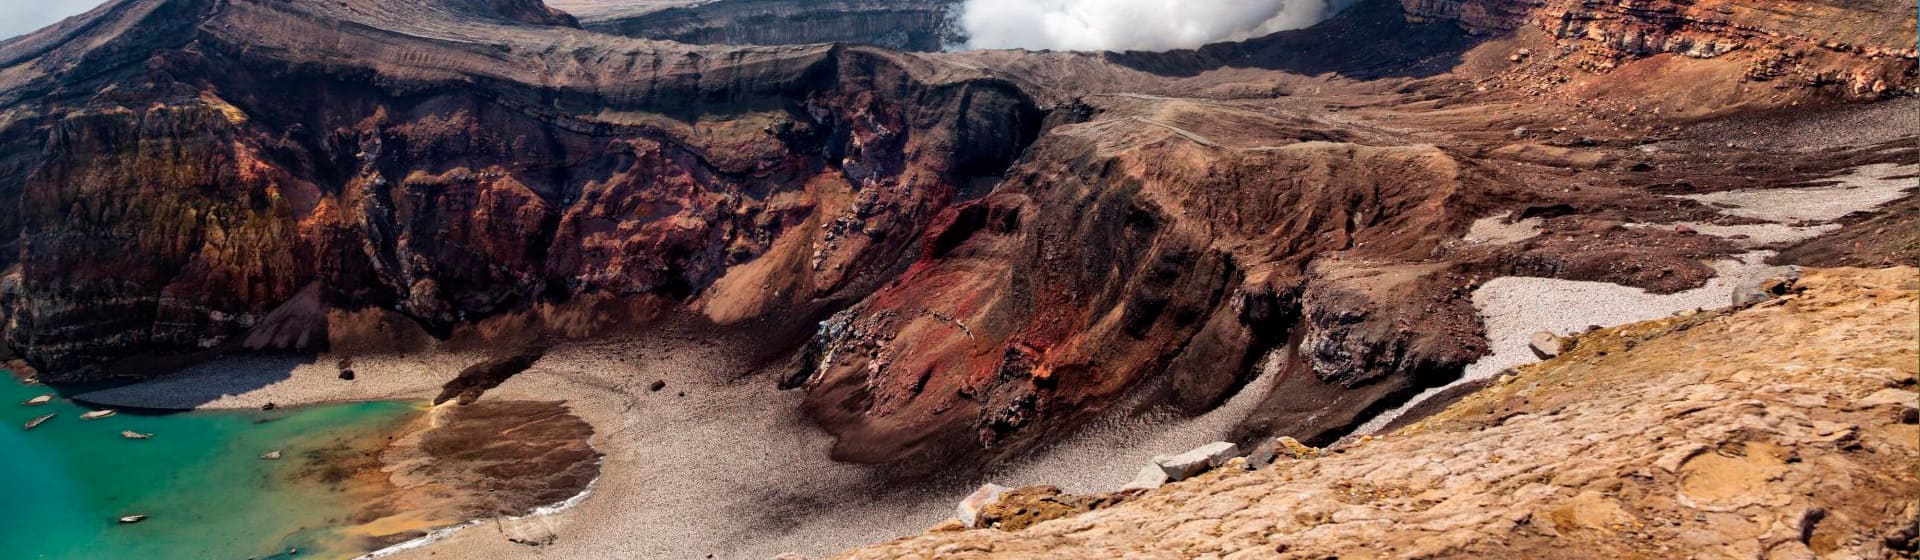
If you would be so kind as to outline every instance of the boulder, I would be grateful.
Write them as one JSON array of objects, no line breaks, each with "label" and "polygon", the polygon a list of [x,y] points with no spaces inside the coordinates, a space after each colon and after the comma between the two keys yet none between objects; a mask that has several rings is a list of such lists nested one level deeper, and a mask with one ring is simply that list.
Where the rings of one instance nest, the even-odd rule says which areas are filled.
[{"label": "boulder", "polygon": [[1169,481],[1183,480],[1207,471],[1224,463],[1237,455],[1237,446],[1227,442],[1213,442],[1183,453],[1159,460],[1157,464],[1166,475]]},{"label": "boulder", "polygon": [[979,512],[999,499],[1008,489],[997,484],[987,483],[961,501],[957,507],[956,516],[962,524],[968,527],[976,527],[975,523],[978,519]]},{"label": "boulder", "polygon": [[1168,474],[1160,467],[1160,461],[1164,460],[1165,456],[1157,456],[1140,470],[1135,479],[1120,488],[1123,490],[1148,490],[1160,487],[1169,481]]},{"label": "boulder", "polygon": [[1539,331],[1529,337],[1529,347],[1536,356],[1543,360],[1552,358],[1562,353],[1562,345],[1558,336],[1548,331]]}]

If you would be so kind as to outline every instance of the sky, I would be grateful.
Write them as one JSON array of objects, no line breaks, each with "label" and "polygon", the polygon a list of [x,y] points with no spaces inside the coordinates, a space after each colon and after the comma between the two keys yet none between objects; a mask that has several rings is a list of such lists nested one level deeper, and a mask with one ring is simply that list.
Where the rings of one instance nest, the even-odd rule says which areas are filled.
[{"label": "sky", "polygon": [[0,0],[0,39],[9,38],[45,27],[66,17],[84,12],[102,3],[104,0]]}]

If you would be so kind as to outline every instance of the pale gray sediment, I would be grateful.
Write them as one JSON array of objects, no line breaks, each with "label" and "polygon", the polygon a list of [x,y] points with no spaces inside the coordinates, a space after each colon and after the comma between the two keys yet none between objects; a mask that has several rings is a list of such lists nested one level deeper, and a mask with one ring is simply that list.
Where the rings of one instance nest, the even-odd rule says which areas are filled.
[{"label": "pale gray sediment", "polygon": [[1471,225],[1469,230],[1462,239],[1466,242],[1476,244],[1506,244],[1522,241],[1542,234],[1540,226],[1545,221],[1537,217],[1508,222],[1511,212],[1476,219]]},{"label": "pale gray sediment", "polygon": [[1826,222],[1836,220],[1854,212],[1865,211],[1898,199],[1907,191],[1920,186],[1920,179],[1912,176],[1920,170],[1920,164],[1873,164],[1858,167],[1824,181],[1834,183],[1812,186],[1748,189],[1682,196],[1715,207],[1726,214],[1788,224],[1803,222]]}]

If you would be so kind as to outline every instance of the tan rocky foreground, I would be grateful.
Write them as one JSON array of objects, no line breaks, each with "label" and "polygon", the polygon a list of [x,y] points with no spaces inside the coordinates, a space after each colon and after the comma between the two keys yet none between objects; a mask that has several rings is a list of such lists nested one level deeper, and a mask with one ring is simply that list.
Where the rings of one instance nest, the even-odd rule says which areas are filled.
[{"label": "tan rocky foreground", "polygon": [[1916,272],[1915,268],[1811,270],[1797,285],[1798,293],[1737,310],[1690,314],[1598,331],[1573,340],[1565,355],[1523,369],[1438,414],[1384,437],[1345,446],[1326,458],[1282,461],[1254,472],[1228,467],[1167,486],[1120,505],[1011,532],[991,529],[937,532],[851,551],[843,558],[1392,558],[1415,557],[1692,558],[1890,558],[1912,553],[1920,459],[1916,441]]}]

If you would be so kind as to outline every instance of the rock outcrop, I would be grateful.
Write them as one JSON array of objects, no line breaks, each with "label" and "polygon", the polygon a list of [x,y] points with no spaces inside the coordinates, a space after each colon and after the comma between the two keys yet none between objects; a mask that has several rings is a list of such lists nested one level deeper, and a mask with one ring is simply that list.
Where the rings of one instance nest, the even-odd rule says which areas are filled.
[{"label": "rock outcrop", "polygon": [[1040,524],[1015,532],[984,530],[933,533],[850,551],[842,558],[1071,558],[1145,556],[1242,558],[1407,557],[1439,558],[1810,557],[1892,558],[1912,555],[1920,512],[1920,481],[1912,467],[1920,458],[1915,416],[1920,284],[1920,270],[1809,270],[1792,294],[1743,309],[1687,315],[1587,333],[1561,358],[1522,368],[1515,378],[1472,395],[1443,412],[1385,437],[1341,445],[1327,456],[1280,460],[1258,470],[1223,469],[1155,490],[1116,506]]},{"label": "rock outcrop", "polygon": [[[328,309],[391,309],[444,336],[458,325],[586,295],[691,299],[707,289],[718,319],[734,321],[860,296],[909,253],[918,231],[966,185],[1009,164],[1033,135],[1041,114],[1021,91],[978,73],[957,75],[885,52],[833,47],[746,49],[712,59],[680,46],[632,43],[552,25],[525,26],[525,6],[454,2],[237,2],[139,0],[118,2],[82,27],[47,30],[4,46],[15,65],[1,89],[21,100],[2,127],[41,155],[5,184],[22,202],[9,220],[24,246],[3,259],[22,270],[9,342],[53,381],[97,378],[116,358],[220,348],[310,286],[318,286],[324,306],[305,305],[312,321],[331,322]],[[590,37],[609,62],[585,66],[546,47],[569,37]],[[750,262],[755,270],[727,278],[730,267]],[[111,59],[107,52],[143,51],[140,58]]]}]

